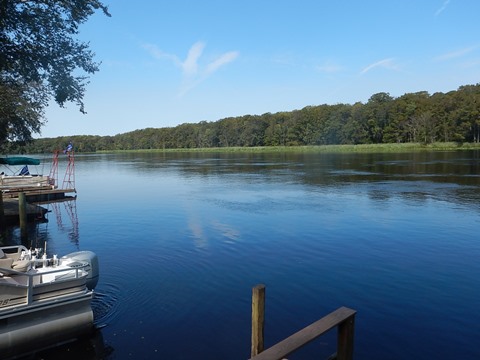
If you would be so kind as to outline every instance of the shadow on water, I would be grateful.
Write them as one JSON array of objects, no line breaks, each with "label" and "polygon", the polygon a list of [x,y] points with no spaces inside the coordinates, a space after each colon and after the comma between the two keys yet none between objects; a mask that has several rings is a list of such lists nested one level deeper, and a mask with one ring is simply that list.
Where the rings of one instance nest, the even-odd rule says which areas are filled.
[{"label": "shadow on water", "polygon": [[52,360],[62,360],[66,359],[73,360],[88,360],[113,359],[114,349],[105,343],[102,333],[100,329],[96,329],[91,336],[82,337],[74,341],[63,344],[58,346],[43,350],[39,350],[34,353],[20,357],[15,358],[19,360],[43,360],[47,359]]}]

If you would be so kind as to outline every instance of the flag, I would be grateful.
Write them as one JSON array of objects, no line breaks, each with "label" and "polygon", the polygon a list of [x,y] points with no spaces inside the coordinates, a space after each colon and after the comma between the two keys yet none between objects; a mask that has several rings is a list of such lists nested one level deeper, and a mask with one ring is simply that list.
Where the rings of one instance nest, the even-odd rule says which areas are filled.
[{"label": "flag", "polygon": [[69,142],[68,146],[65,148],[63,152],[66,154],[71,152],[73,150],[73,146],[72,142]]},{"label": "flag", "polygon": [[30,175],[29,170],[27,165],[26,165],[21,169],[20,174],[21,175]]}]

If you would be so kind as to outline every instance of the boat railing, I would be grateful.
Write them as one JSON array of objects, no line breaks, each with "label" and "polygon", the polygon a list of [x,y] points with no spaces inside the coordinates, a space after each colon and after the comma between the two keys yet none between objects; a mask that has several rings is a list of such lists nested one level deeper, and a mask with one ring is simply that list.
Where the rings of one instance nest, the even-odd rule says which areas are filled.
[{"label": "boat railing", "polygon": [[[88,273],[87,268],[91,265],[86,262],[75,262],[73,266],[66,266],[57,267],[53,266],[43,267],[39,267],[37,272],[28,271],[24,272],[13,269],[0,268],[0,273],[4,274],[2,279],[9,278],[14,282],[0,282],[7,286],[12,286],[17,289],[25,289],[26,293],[15,301],[12,299],[6,298],[0,301],[0,308],[12,305],[31,305],[35,302],[34,297],[37,293],[33,288],[40,287],[55,283],[60,283],[64,281],[70,281],[78,279],[85,279],[85,284],[81,285],[80,289],[86,289],[86,280]],[[33,269],[38,264],[45,264],[52,263],[53,259],[38,259],[30,261]],[[51,278],[50,280],[45,280],[46,277]],[[65,278],[60,278],[63,274]],[[56,277],[55,274],[61,275]]]},{"label": "boat railing", "polygon": [[10,246],[2,246],[1,249],[4,250],[16,249],[17,251],[13,253],[7,252],[5,253],[7,256],[11,254],[18,254],[19,257],[21,253],[21,251],[23,251],[27,252],[28,250],[25,246],[21,245],[12,245]]}]

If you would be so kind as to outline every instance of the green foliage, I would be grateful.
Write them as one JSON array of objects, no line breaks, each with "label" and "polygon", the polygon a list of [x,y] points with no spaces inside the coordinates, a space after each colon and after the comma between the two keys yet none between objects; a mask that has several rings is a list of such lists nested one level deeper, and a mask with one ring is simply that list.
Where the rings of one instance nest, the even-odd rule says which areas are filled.
[{"label": "green foliage", "polygon": [[387,93],[374,94],[367,103],[310,106],[290,112],[268,113],[261,115],[250,115],[222,119],[215,122],[186,123],[170,128],[149,128],[112,136],[74,136],[70,138],[39,139],[28,145],[16,148],[17,152],[42,153],[64,148],[69,141],[73,141],[76,151],[89,151],[175,149],[236,148],[283,147],[339,145],[347,148],[368,149],[380,144],[411,144],[418,149],[420,143],[427,148],[430,144],[439,142],[450,143],[480,143],[480,85],[461,86],[458,90],[446,94],[436,93],[431,96],[425,92],[406,94],[395,99]]},{"label": "green foliage", "polygon": [[43,111],[49,99],[53,98],[61,107],[67,102],[73,102],[79,106],[80,111],[84,112],[83,98],[88,77],[84,74],[92,74],[98,71],[98,64],[92,61],[94,55],[89,49],[87,44],[77,39],[79,25],[85,22],[95,11],[100,9],[109,16],[107,9],[99,0],[0,0],[0,109],[0,144],[7,139],[23,141],[29,140],[32,132],[37,134],[43,122]]},{"label": "green foliage", "polygon": [[0,144],[2,140],[17,141],[21,143],[28,142],[31,138],[31,131],[38,132],[42,124],[43,108],[46,103],[43,93],[30,86],[25,85],[20,81],[10,81],[0,77]]}]

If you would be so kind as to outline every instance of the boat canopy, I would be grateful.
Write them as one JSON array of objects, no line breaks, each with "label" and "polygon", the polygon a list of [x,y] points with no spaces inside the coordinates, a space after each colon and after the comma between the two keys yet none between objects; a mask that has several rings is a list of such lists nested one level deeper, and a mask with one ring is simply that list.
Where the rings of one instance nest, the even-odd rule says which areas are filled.
[{"label": "boat canopy", "polygon": [[40,160],[32,158],[26,157],[7,157],[5,158],[0,158],[0,164],[7,165],[38,165],[40,164]]}]

